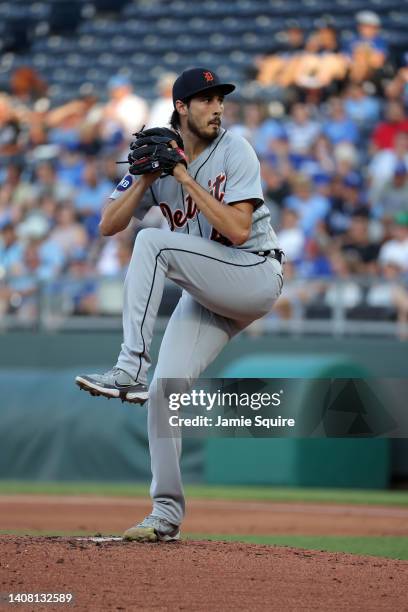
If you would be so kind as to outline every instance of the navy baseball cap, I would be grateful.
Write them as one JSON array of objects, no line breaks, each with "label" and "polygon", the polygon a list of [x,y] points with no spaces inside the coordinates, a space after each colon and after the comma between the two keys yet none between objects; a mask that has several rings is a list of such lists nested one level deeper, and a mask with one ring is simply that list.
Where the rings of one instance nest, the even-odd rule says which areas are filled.
[{"label": "navy baseball cap", "polygon": [[185,100],[192,97],[197,94],[213,89],[218,88],[226,95],[235,90],[235,85],[227,83],[223,83],[215,72],[205,68],[198,67],[186,70],[177,78],[173,86],[173,90],[172,94],[174,107],[177,100]]}]

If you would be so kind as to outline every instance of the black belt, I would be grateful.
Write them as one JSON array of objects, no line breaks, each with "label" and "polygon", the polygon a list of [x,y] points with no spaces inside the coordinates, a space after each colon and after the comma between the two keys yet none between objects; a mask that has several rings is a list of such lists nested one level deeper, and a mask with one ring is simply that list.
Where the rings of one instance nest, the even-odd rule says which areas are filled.
[{"label": "black belt", "polygon": [[282,250],[278,249],[271,249],[273,250],[258,251],[252,253],[265,257],[270,255],[280,263],[282,263],[283,258],[284,254]]}]

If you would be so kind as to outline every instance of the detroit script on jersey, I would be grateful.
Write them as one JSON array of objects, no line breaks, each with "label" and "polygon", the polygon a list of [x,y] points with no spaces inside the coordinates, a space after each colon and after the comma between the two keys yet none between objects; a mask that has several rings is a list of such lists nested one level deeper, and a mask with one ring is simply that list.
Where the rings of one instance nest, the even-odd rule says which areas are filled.
[{"label": "detroit script on jersey", "polygon": [[[270,213],[263,200],[260,173],[260,164],[252,147],[244,138],[222,129],[219,135],[188,167],[188,172],[202,187],[208,191],[223,205],[230,205],[234,203],[251,200],[255,202],[250,238],[237,248],[251,251],[266,250],[278,248],[277,238],[270,222]],[[141,220],[152,205],[159,206],[168,223],[170,230],[200,236],[207,239],[215,240],[230,247],[231,243],[211,226],[197,207],[191,197],[172,176],[156,180],[151,188],[147,190],[134,215]],[[116,199],[131,186],[136,177],[126,174],[110,197]]]}]

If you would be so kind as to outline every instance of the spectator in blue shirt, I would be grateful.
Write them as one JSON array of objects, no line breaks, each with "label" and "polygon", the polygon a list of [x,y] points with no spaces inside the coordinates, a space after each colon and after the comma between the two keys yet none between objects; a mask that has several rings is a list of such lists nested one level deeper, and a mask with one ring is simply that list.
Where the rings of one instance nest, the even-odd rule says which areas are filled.
[{"label": "spectator in blue shirt", "polygon": [[83,171],[82,184],[78,191],[74,201],[75,208],[80,218],[84,224],[90,238],[95,240],[99,235],[99,228],[100,214],[102,207],[114,189],[114,185],[104,177],[100,175],[96,161],[92,160],[88,160]]},{"label": "spectator in blue shirt", "polygon": [[353,120],[347,117],[344,108],[343,101],[339,98],[331,98],[329,105],[329,116],[323,127],[323,132],[331,142],[334,145],[345,141],[353,143],[357,143],[359,136],[359,132],[357,127]]},{"label": "spectator in blue shirt", "polygon": [[379,70],[383,67],[388,55],[388,47],[386,42],[380,33],[381,21],[378,15],[371,11],[361,11],[356,16],[358,34],[349,41],[344,51],[350,57],[350,72],[351,80],[355,82],[361,82],[372,77]]},{"label": "spectator in blue shirt", "polygon": [[[35,239],[30,241],[26,244],[23,252],[21,261],[15,264],[11,270],[6,286],[0,289],[0,300],[8,301],[11,309],[18,308],[18,312],[21,317],[31,321],[38,316],[38,308],[39,304],[37,292],[42,281],[48,281],[57,277],[61,269],[61,265],[60,253],[57,246],[45,241]],[[4,309],[4,305],[0,309]]]},{"label": "spectator in blue shirt", "polygon": [[346,115],[358,125],[360,129],[370,130],[379,119],[380,113],[380,105],[379,101],[376,97],[367,95],[364,90],[362,84],[352,83],[348,88],[346,93],[344,105]]},{"label": "spectator in blue shirt", "polygon": [[319,222],[324,220],[329,210],[329,202],[327,198],[319,194],[313,190],[312,183],[308,177],[299,173],[293,180],[292,185],[293,193],[285,199],[285,206],[290,209],[294,210],[298,213],[300,220],[300,225],[304,232],[306,237],[311,236]]},{"label": "spectator in blue shirt", "polygon": [[281,123],[274,119],[269,118],[264,121],[261,124],[255,132],[252,143],[259,156],[267,155],[271,150],[271,144],[275,141],[285,137],[285,132]]},{"label": "spectator in blue shirt", "polygon": [[112,192],[114,188],[113,184],[103,176],[99,175],[97,164],[95,160],[88,160],[84,168],[82,176],[82,183],[75,198],[75,208],[83,217],[95,213],[99,213],[106,200]]},{"label": "spectator in blue shirt", "polygon": [[97,292],[98,286],[97,281],[93,278],[95,271],[89,260],[86,251],[78,249],[73,254],[68,263],[65,271],[66,277],[61,281],[55,283],[54,290],[63,294],[68,307],[72,314],[89,314],[96,315],[98,309]]},{"label": "spectator in blue shirt", "polygon": [[56,170],[57,180],[62,183],[74,188],[80,187],[81,179],[84,169],[84,160],[77,149],[74,147],[72,148],[65,148],[59,157]]},{"label": "spectator in blue shirt", "polygon": [[250,103],[245,106],[243,110],[243,119],[242,123],[237,120],[235,124],[229,126],[229,130],[247,139],[252,145],[259,156],[264,157],[270,153],[273,142],[285,136],[284,128],[280,122],[275,119],[266,116],[265,109],[259,103]]}]

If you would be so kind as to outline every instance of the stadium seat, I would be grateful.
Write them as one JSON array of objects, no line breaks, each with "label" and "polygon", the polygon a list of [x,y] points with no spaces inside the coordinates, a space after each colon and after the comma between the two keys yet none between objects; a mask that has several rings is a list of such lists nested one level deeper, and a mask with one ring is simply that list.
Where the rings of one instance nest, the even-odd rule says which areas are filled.
[{"label": "stadium seat", "polygon": [[114,53],[100,53],[95,59],[96,63],[100,66],[104,67],[108,67],[112,69],[117,70],[123,66],[123,58]]},{"label": "stadium seat", "polygon": [[157,65],[155,58],[150,55],[146,53],[140,52],[136,52],[131,55],[128,59],[129,64],[136,66],[141,69],[149,67],[153,65]]},{"label": "stadium seat", "polygon": [[393,11],[388,14],[386,18],[383,18],[384,26],[396,29],[404,29],[404,30],[408,28],[408,13],[398,12]]},{"label": "stadium seat", "polygon": [[355,25],[355,19],[354,15],[345,15],[341,14],[343,15],[336,15],[335,20],[335,24],[338,29],[348,29],[353,30]]},{"label": "stadium seat", "polygon": [[368,0],[365,3],[366,7],[374,11],[379,13],[383,12],[387,12],[391,10],[397,10],[407,3],[396,0]]},{"label": "stadium seat", "polygon": [[63,58],[66,67],[81,68],[83,69],[89,67],[89,59],[85,56],[79,53],[70,53]]},{"label": "stadium seat", "polygon": [[45,53],[59,54],[64,54],[73,51],[77,50],[78,46],[78,42],[61,36],[53,35],[45,38],[41,38],[37,40],[33,43],[32,48],[35,51],[41,51]]},{"label": "stadium seat", "polygon": [[98,11],[102,12],[106,12],[110,14],[120,12],[123,7],[127,4],[128,0],[97,0],[96,2]]},{"label": "stadium seat", "polygon": [[[124,6],[122,10],[122,19],[128,17],[133,18],[153,20],[159,19],[163,17],[163,6],[159,4],[146,4],[142,5],[130,3]],[[173,8],[173,3],[172,6],[172,12],[174,15]]]},{"label": "stadium seat", "polygon": [[228,60],[231,66],[240,67],[242,75],[242,70],[251,67],[253,64],[253,60],[252,56],[245,52],[241,50],[233,50],[228,55]]},{"label": "stadium seat", "polygon": [[114,35],[121,31],[121,27],[117,22],[110,19],[93,19],[84,21],[79,25],[78,31],[81,35],[88,34],[98,36],[109,36]]},{"label": "stadium seat", "polygon": [[170,19],[166,18],[164,19],[160,19],[156,22],[147,21],[139,22],[132,21],[126,24],[125,23],[125,28],[133,32],[136,32],[140,31],[141,34],[165,35],[170,37],[179,34],[186,33],[186,23],[176,19]]},{"label": "stadium seat", "polygon": [[50,13],[48,17],[51,30],[57,32],[65,32],[69,33],[75,30],[79,23],[81,18],[81,3],[70,0],[60,0],[56,3],[52,3]]},{"label": "stadium seat", "polygon": [[205,67],[216,66],[219,64],[222,59],[219,54],[212,51],[200,51],[196,56],[197,64],[201,65]]}]

